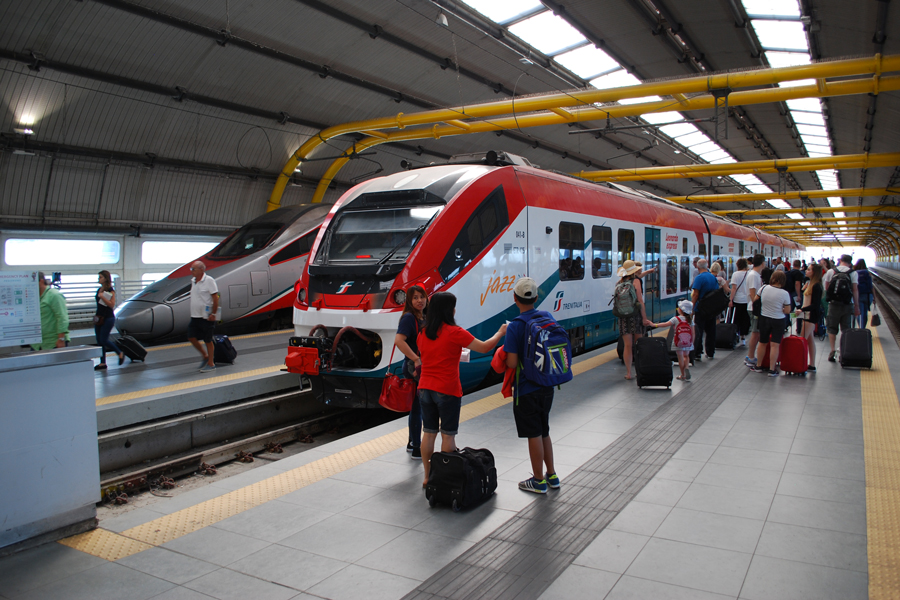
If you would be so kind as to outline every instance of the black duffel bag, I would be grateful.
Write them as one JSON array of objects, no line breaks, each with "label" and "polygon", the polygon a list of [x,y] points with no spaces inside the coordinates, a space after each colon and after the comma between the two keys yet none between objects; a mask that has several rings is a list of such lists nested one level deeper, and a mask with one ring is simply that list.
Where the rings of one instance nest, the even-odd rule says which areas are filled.
[{"label": "black duffel bag", "polygon": [[698,307],[694,309],[694,314],[704,319],[712,318],[724,311],[728,308],[729,300],[727,295],[722,287],[718,287],[714,290],[709,292],[700,299]]}]

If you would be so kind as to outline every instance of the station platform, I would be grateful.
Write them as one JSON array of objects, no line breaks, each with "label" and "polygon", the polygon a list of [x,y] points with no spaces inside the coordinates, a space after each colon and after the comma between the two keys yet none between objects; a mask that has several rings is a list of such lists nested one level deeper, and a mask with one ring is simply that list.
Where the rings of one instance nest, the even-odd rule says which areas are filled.
[{"label": "station platform", "polygon": [[95,390],[97,399],[98,429],[102,432],[143,422],[219,405],[236,400],[299,388],[299,377],[282,371],[289,338],[294,334],[289,330],[283,330],[230,337],[239,355],[233,365],[219,363],[215,372],[199,373],[201,356],[188,342],[147,347],[148,353],[145,362],[132,362],[128,359],[120,366],[114,354],[107,355],[108,370],[95,372]]},{"label": "station platform", "polygon": [[640,389],[627,380],[613,350],[579,357],[575,379],[557,392],[549,423],[562,489],[541,496],[517,490],[517,482],[531,475],[525,440],[517,439],[510,402],[492,388],[464,397],[458,445],[489,448],[495,455],[500,482],[496,494],[482,505],[461,513],[428,505],[421,488],[423,467],[406,453],[407,430],[404,418],[170,498],[156,498],[139,508],[126,507],[101,523],[97,530],[0,559],[0,597],[10,600],[46,598],[281,599],[581,598],[800,599],[896,598],[900,593],[900,519],[900,409],[896,392],[900,351],[885,324],[873,330],[875,363],[871,371],[846,370],[827,361],[828,341],[819,342],[816,375],[772,378],[750,372],[742,363],[743,348],[721,352],[693,368],[691,382],[675,381],[672,389]]}]

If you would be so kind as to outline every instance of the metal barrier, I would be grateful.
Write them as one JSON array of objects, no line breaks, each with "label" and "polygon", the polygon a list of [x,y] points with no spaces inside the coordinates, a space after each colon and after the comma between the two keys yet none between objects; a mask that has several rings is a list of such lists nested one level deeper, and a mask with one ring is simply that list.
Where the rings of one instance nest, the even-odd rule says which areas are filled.
[{"label": "metal barrier", "polygon": [[[96,282],[86,283],[67,283],[63,282],[59,288],[66,300],[70,326],[74,324],[91,324],[96,310],[96,293],[99,286]],[[135,281],[124,281],[120,279],[115,280],[116,301],[117,307],[144,289],[151,282]]]}]

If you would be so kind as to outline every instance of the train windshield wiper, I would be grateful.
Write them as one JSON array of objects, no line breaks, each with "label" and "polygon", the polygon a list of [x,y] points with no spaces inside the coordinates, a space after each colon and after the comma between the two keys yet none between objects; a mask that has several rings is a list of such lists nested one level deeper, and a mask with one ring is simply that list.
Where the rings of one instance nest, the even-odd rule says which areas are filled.
[{"label": "train windshield wiper", "polygon": [[383,265],[401,248],[414,237],[424,231],[430,224],[434,218],[433,215],[427,222],[408,234],[392,249],[381,259],[376,264]]}]

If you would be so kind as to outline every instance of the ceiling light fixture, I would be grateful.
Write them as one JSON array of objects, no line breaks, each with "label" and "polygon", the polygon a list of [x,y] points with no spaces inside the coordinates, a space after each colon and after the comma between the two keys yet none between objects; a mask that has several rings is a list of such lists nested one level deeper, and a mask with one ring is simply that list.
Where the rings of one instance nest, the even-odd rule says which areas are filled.
[{"label": "ceiling light fixture", "polygon": [[449,23],[447,18],[443,11],[440,11],[435,21],[438,25],[445,27],[449,27]]},{"label": "ceiling light fixture", "polygon": [[32,129],[27,127],[22,127],[20,128],[14,128],[14,132],[21,135],[29,136],[33,134],[34,133]]}]

